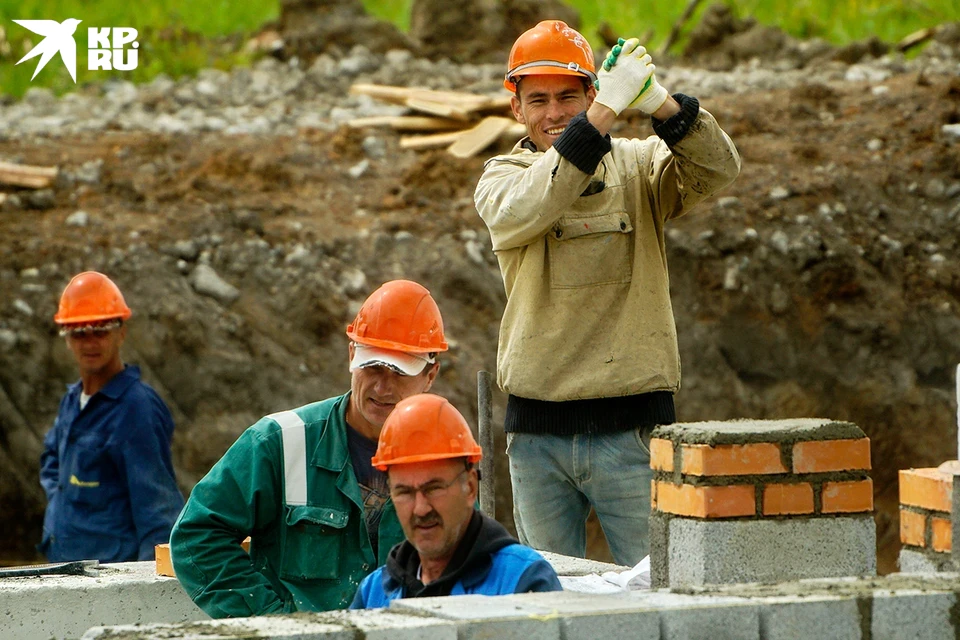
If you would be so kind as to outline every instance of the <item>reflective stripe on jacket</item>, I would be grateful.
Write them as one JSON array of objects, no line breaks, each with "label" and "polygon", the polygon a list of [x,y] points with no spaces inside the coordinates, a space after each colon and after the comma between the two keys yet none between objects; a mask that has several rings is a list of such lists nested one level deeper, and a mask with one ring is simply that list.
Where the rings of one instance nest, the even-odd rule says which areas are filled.
[{"label": "reflective stripe on jacket", "polygon": [[[348,394],[265,417],[246,430],[193,490],[171,536],[171,553],[175,572],[190,597],[212,617],[242,617],[276,612],[319,611],[344,608],[350,603],[361,580],[385,559],[390,548],[404,538],[391,501],[385,504],[379,528],[379,558],[375,557],[366,528],[361,495],[348,452],[345,416],[349,398]],[[239,545],[247,535],[252,538],[249,557]]]}]

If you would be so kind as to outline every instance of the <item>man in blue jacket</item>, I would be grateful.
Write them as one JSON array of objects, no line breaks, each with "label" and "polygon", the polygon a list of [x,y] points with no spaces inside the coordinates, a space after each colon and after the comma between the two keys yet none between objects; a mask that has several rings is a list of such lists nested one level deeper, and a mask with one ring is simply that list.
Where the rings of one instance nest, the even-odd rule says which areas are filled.
[{"label": "man in blue jacket", "polygon": [[141,381],[139,367],[123,364],[119,351],[127,333],[124,322],[132,315],[119,289],[106,275],[87,271],[74,277],[63,291],[55,321],[79,367],[81,380],[70,386],[61,403],[55,423],[44,439],[40,478],[48,500],[39,550],[51,561],[96,559],[104,563],[154,559],[155,545],[167,542],[174,522],[184,502],[175,480],[170,444],[174,426],[169,409],[153,389]]},{"label": "man in blue jacket", "polygon": [[422,393],[399,402],[384,424],[372,465],[387,472],[391,497],[406,539],[391,549],[386,564],[364,579],[351,605],[354,609],[387,607],[392,600],[403,598],[470,594],[493,595],[562,590],[554,569],[535,551],[520,544],[495,520],[475,510],[479,479],[475,465],[483,455],[462,415],[443,397]]}]

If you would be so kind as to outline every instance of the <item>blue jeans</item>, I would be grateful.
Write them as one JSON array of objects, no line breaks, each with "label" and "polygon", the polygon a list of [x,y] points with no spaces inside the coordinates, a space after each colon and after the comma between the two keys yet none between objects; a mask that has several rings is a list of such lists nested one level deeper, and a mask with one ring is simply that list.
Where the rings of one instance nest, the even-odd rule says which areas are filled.
[{"label": "blue jeans", "polygon": [[648,525],[652,474],[648,444],[651,427],[609,434],[585,434],[566,436],[520,433],[508,433],[507,446],[513,490],[514,518],[520,541],[533,548],[575,557],[584,557],[586,550],[585,525],[591,505],[596,512],[615,561],[620,565],[633,566],[648,554]]}]

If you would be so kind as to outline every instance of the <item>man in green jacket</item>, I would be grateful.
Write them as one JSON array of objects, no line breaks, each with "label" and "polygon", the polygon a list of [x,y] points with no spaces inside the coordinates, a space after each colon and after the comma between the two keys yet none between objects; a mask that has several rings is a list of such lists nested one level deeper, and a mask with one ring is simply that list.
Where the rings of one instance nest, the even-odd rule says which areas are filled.
[{"label": "man in green jacket", "polygon": [[[363,578],[384,562],[391,547],[405,539],[387,488],[386,474],[371,466],[382,424],[399,401],[429,390],[439,370],[436,354],[447,350],[440,311],[427,290],[414,282],[399,280],[386,283],[366,300],[353,323],[348,327],[351,383],[349,393],[288,411],[268,415],[246,430],[194,489],[171,534],[171,555],[175,573],[188,594],[201,609],[214,618],[347,608]],[[248,535],[251,539],[249,556],[240,545]]]}]

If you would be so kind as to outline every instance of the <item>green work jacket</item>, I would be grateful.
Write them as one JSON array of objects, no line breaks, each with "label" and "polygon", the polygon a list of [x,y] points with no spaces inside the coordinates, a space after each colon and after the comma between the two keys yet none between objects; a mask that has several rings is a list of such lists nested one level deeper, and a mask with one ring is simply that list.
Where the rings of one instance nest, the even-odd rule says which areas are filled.
[{"label": "green work jacket", "polygon": [[[176,576],[195,603],[213,618],[240,617],[292,611],[321,611],[348,607],[362,579],[385,561],[391,547],[405,539],[391,500],[385,504],[379,527],[378,557],[374,554],[365,523],[361,494],[348,453],[346,416],[349,394],[264,417],[246,430],[202,480],[194,488],[171,534],[171,554]],[[240,546],[246,536],[252,537],[249,555]]]}]

